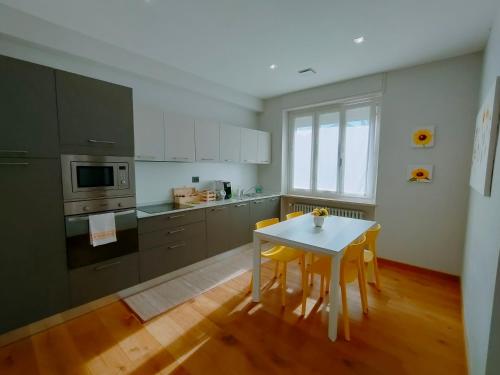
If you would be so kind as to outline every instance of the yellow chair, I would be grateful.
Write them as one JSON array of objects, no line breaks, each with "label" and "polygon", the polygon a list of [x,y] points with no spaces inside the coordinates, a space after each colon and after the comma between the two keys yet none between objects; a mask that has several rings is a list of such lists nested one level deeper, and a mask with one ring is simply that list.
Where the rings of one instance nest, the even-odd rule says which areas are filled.
[{"label": "yellow chair", "polygon": [[[284,308],[286,301],[286,285],[287,267],[288,263],[299,258],[300,262],[302,275],[302,284],[304,284],[305,266],[304,252],[286,246],[276,245],[269,249],[261,252],[262,257],[276,261],[275,276],[274,274],[275,279],[278,275],[280,265],[282,269],[280,274],[281,278],[281,299],[282,305]],[[273,218],[260,221],[256,223],[256,229],[260,229],[272,225],[279,223],[279,218]],[[253,273],[250,283],[250,290],[252,289],[253,283]]]},{"label": "yellow chair", "polygon": [[[361,238],[348,245],[342,257],[340,271],[340,284],[342,300],[342,313],[345,339],[350,342],[350,336],[349,317],[347,299],[347,284],[353,282],[357,279],[359,285],[362,308],[364,313],[368,314],[368,307],[366,283],[363,264],[363,253],[366,242],[366,237],[362,236]],[[327,293],[331,277],[331,258],[327,257],[321,257],[306,268],[306,278],[308,274],[318,274],[321,276],[320,289],[320,299],[324,298],[325,289]],[[302,315],[305,315],[308,291],[307,285],[305,286],[302,301]]]},{"label": "yellow chair", "polygon": [[295,211],[297,212],[293,212],[286,215],[286,220],[289,220],[296,217],[301,216],[304,214],[303,211]]},{"label": "yellow chair", "polygon": [[380,278],[377,259],[377,255],[376,242],[379,234],[381,230],[381,224],[376,224],[365,233],[367,241],[366,245],[366,249],[364,251],[364,262],[367,267],[369,274],[374,275],[376,289],[380,291],[381,289]]}]

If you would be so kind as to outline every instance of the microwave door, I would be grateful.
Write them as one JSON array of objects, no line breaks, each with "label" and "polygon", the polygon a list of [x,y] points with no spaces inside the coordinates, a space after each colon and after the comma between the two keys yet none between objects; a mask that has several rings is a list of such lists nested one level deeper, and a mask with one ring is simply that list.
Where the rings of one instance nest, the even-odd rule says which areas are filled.
[{"label": "microwave door", "polygon": [[117,178],[118,174],[116,165],[110,164],[84,163],[74,163],[73,168],[73,192],[75,193],[96,190],[113,190],[117,189]]}]

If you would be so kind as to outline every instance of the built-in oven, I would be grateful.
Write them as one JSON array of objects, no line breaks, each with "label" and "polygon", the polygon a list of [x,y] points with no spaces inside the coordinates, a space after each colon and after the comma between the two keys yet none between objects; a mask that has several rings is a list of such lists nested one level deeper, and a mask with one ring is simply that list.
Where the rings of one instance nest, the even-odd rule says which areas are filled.
[{"label": "built-in oven", "polygon": [[73,269],[105,261],[138,251],[138,227],[136,209],[128,209],[105,211],[114,213],[116,232],[116,242],[112,242],[107,244],[94,247],[90,242],[89,229],[89,214],[78,214],[65,217],[66,241],[68,268]]},{"label": "built-in oven", "polygon": [[61,155],[62,176],[64,201],[74,201],[107,198],[130,196],[134,196],[135,192],[134,161],[132,157],[101,156],[79,155]]}]

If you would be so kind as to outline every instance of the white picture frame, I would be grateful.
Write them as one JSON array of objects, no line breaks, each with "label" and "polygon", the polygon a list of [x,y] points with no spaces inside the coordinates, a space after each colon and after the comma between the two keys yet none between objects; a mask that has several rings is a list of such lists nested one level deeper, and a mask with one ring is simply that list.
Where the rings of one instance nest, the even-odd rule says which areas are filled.
[{"label": "white picture frame", "polygon": [[424,183],[428,183],[432,182],[433,176],[433,172],[434,166],[430,164],[410,164],[407,169],[407,182]]},{"label": "white picture frame", "polygon": [[476,118],[476,123],[471,167],[470,182],[470,186],[484,196],[491,196],[491,187],[493,172],[493,167],[498,134],[500,97],[500,78],[498,76],[483,102]]},{"label": "white picture frame", "polygon": [[436,126],[422,126],[417,128],[414,128],[412,132],[410,141],[413,148],[430,148],[434,147],[436,134]]}]

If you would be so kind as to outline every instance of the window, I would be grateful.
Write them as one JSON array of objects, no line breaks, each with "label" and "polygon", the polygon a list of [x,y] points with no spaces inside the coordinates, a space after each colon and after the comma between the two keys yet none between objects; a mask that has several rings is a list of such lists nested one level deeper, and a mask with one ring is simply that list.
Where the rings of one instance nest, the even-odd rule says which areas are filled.
[{"label": "window", "polygon": [[289,112],[290,146],[289,171],[289,192],[297,194],[322,197],[343,198],[359,198],[369,200],[374,200],[376,169],[377,132],[379,113],[379,105],[376,99],[372,99],[350,103],[345,103],[324,107]]}]

